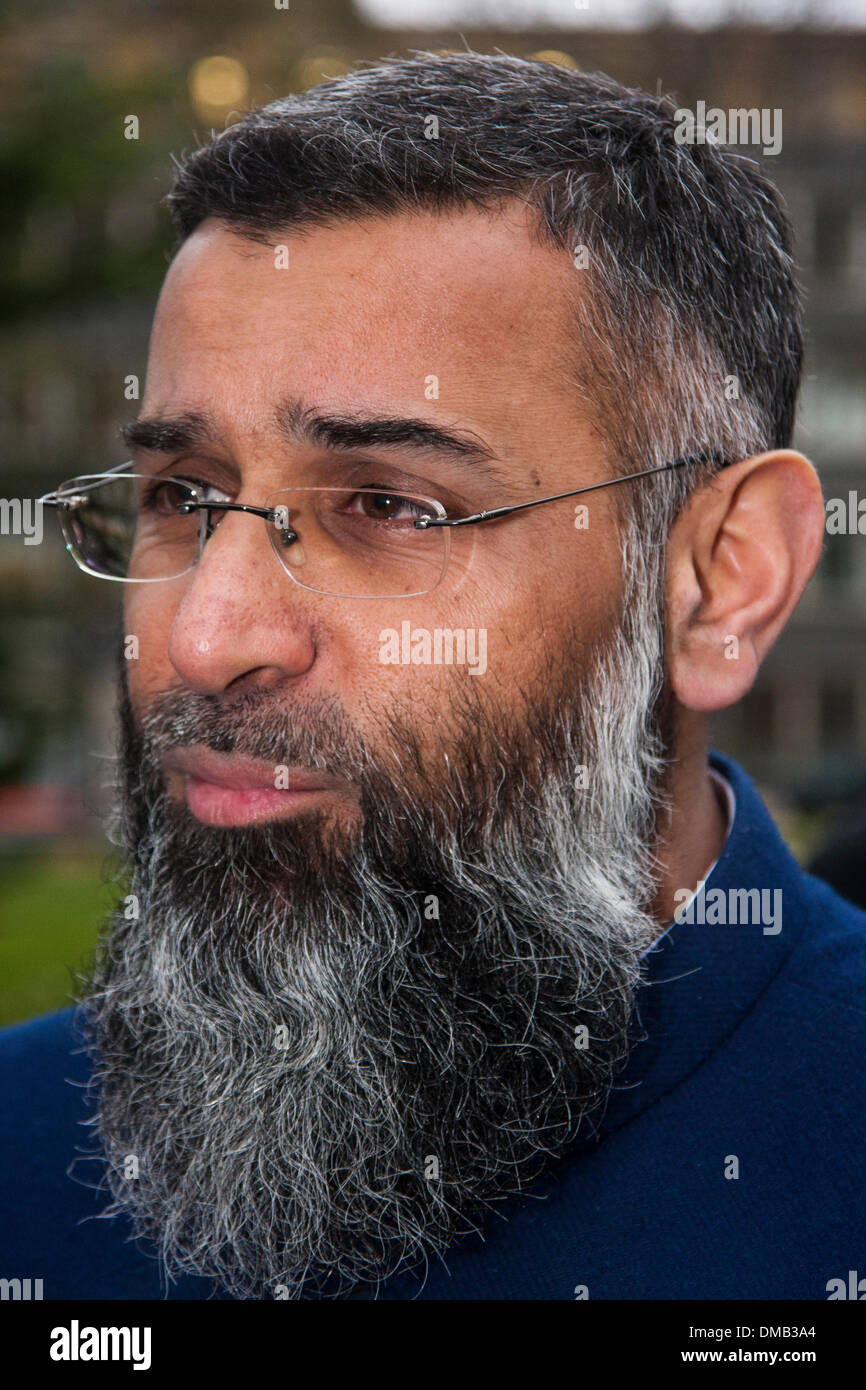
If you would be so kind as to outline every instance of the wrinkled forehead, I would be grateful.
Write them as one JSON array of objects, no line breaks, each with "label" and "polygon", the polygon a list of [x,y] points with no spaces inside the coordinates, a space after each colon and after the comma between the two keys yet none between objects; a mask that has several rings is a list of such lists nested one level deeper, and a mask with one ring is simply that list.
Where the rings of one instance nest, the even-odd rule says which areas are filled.
[{"label": "wrinkled forehead", "polygon": [[313,401],[370,406],[424,404],[429,412],[463,416],[504,444],[523,439],[535,419],[576,409],[568,367],[576,273],[569,255],[539,240],[532,211],[514,202],[495,212],[417,213],[273,232],[267,243],[252,241],[210,218],[182,246],[168,272],[154,321],[144,411],[225,405],[240,428],[263,428],[271,401],[290,390]]}]

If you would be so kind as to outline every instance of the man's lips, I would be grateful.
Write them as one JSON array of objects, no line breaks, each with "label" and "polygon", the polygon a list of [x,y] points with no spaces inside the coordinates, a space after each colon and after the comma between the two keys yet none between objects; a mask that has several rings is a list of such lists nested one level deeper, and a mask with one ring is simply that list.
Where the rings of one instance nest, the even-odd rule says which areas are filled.
[{"label": "man's lips", "polygon": [[241,826],[288,817],[340,792],[345,795],[348,790],[347,783],[315,769],[267,763],[232,754],[221,754],[202,749],[178,748],[166,755],[165,764],[170,784],[182,784],[187,805],[194,816],[203,823],[215,826]]}]

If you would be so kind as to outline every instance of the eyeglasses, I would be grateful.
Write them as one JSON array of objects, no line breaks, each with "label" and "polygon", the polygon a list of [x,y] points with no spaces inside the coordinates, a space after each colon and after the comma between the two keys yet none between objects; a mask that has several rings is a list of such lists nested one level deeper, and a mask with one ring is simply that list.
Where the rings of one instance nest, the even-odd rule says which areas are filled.
[{"label": "eyeglasses", "polygon": [[175,579],[189,572],[198,562],[223,513],[240,512],[263,519],[272,550],[284,570],[296,584],[315,593],[342,598],[404,598],[426,594],[438,586],[447,570],[450,554],[450,529],[501,518],[533,507],[704,461],[705,456],[677,460],[665,465],[531,501],[479,512],[465,517],[449,517],[441,503],[432,498],[380,488],[300,487],[273,492],[261,507],[232,502],[214,488],[190,479],[133,473],[129,462],[103,473],[79,475],[38,500],[56,509],[66,547],[81,570],[98,578],[127,583],[154,583]]}]

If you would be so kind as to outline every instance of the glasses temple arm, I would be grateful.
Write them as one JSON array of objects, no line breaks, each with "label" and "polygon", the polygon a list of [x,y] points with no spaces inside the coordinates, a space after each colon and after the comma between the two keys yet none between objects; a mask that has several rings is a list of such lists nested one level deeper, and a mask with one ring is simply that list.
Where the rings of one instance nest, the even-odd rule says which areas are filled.
[{"label": "glasses temple arm", "polygon": [[705,461],[707,456],[682,459],[654,468],[610,479],[591,485],[523,503],[483,511],[468,517],[460,518],[419,518],[414,524],[417,529],[427,529],[433,526],[458,526],[477,523],[510,514],[516,511],[531,508],[549,502],[579,495],[661,472]]},{"label": "glasses temple arm", "polygon": [[[133,467],[133,460],[127,461],[97,474],[89,474],[79,475],[82,479],[93,480],[105,479],[120,475]],[[53,489],[35,500],[36,505],[59,506],[60,502],[58,489]]]}]

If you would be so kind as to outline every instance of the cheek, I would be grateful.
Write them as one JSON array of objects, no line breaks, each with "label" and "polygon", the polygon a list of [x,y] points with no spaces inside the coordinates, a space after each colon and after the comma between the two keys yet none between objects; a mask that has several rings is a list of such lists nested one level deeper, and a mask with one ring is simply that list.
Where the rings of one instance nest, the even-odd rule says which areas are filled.
[{"label": "cheek", "polygon": [[168,657],[169,636],[180,599],[173,584],[147,585],[126,585],[123,610],[123,630],[127,659],[129,689],[135,707],[141,707],[150,693],[165,689],[177,681]]},{"label": "cheek", "polygon": [[453,627],[484,629],[487,635],[489,683],[514,688],[534,682],[550,654],[564,648],[575,636],[590,644],[608,628],[617,615],[622,580],[620,559],[612,526],[578,529],[566,502],[550,511],[547,520],[525,514],[477,531],[472,547],[463,547],[456,531],[445,585],[430,595],[428,617],[413,619]]},{"label": "cheek", "polygon": [[406,724],[426,747],[446,746],[453,727],[451,707],[469,697],[492,711],[510,712],[519,720],[521,707],[549,668],[549,655],[570,645],[574,631],[590,640],[602,619],[589,603],[578,613],[569,598],[577,584],[574,556],[567,572],[564,556],[549,569],[525,565],[522,570],[501,552],[491,552],[480,565],[476,546],[475,565],[463,568],[455,556],[442,588],[425,597],[400,604],[384,604],[375,619],[351,625],[331,647],[329,664],[341,696],[375,741],[377,720],[393,717]]}]

